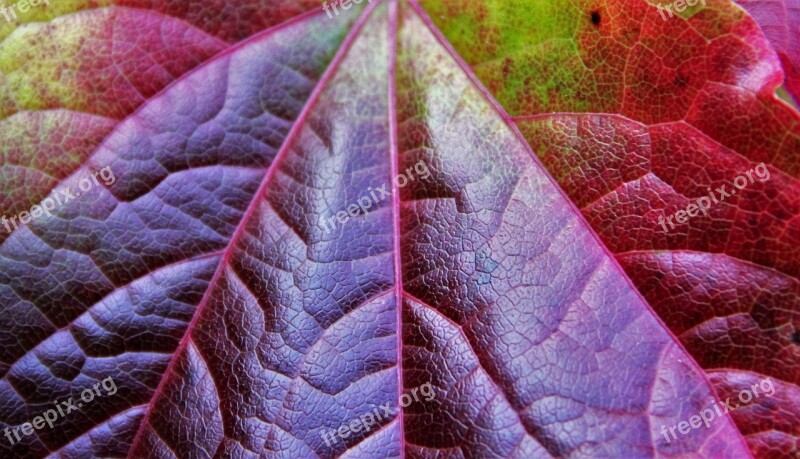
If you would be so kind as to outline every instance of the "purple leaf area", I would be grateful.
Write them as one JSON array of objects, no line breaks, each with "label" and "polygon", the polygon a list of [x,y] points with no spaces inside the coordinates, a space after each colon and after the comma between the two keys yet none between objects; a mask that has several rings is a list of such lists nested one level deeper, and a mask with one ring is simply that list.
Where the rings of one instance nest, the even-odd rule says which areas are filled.
[{"label": "purple leaf area", "polygon": [[[697,414],[715,399],[708,379],[662,324],[495,103],[413,4],[379,1],[331,21],[322,11],[306,14],[246,40],[181,77],[118,124],[57,188],[72,187],[93,171],[110,166],[116,182],[97,187],[5,237],[0,246],[0,429],[15,428],[110,376],[117,388],[13,444],[0,439],[0,457],[354,457],[641,457],[689,455],[748,457],[747,447],[729,416],[668,443],[661,431]],[[401,406],[399,402],[427,384],[433,395]],[[370,415],[376,421],[368,430],[352,422]]]}]

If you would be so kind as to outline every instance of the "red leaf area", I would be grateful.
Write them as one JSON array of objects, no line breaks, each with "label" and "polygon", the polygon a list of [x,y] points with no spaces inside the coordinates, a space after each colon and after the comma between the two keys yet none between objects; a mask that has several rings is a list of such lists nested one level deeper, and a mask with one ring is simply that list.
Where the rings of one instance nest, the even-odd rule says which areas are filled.
[{"label": "red leaf area", "polygon": [[[626,2],[613,2],[597,11],[607,21],[600,27],[586,27],[580,38],[588,47],[625,65],[610,85],[618,90],[619,104],[603,109],[615,114],[586,113],[538,114],[523,104],[518,107],[513,121],[651,305],[711,378],[723,401],[769,376],[779,395],[752,401],[748,408],[731,413],[755,455],[762,457],[795,457],[798,453],[800,382],[800,187],[797,179],[800,148],[800,115],[774,96],[783,79],[781,67],[755,23],[746,17],[721,31],[715,18],[732,12],[712,3],[689,20],[663,21],[652,7],[631,8]],[[700,199],[710,202],[707,211],[697,211]],[[788,67],[786,85],[792,89],[792,67]],[[758,167],[762,177],[747,178]],[[663,222],[681,214],[686,220]],[[695,216],[687,217],[689,206],[694,205]]]},{"label": "red leaf area", "polygon": [[[117,388],[17,441],[0,440],[0,455],[18,457],[605,457],[673,455],[747,456],[747,441],[769,422],[790,433],[796,405],[796,381],[779,376],[773,405],[751,405],[724,417],[669,442],[660,430],[695,416],[717,396],[753,383],[739,372],[701,371],[686,349],[706,368],[726,359],[740,358],[735,368],[761,374],[762,354],[716,344],[702,359],[689,340],[727,339],[738,326],[754,350],[778,342],[796,321],[795,261],[777,254],[797,250],[791,231],[794,179],[776,170],[771,180],[748,188],[749,197],[772,203],[751,225],[776,232],[769,245],[730,242],[715,258],[686,249],[687,261],[673,252],[618,255],[654,231],[619,202],[615,212],[631,222],[615,244],[597,230],[623,266],[642,265],[633,279],[652,304],[648,305],[589,225],[611,220],[599,197],[583,202],[562,180],[581,158],[538,153],[564,187],[564,194],[504,113],[452,51],[416,3],[376,2],[333,20],[318,10],[301,15],[289,7],[274,27],[230,47],[224,41],[250,34],[239,13],[203,32],[194,27],[203,9],[142,11],[131,8],[84,12],[44,25],[54,34],[60,23],[109,14],[97,35],[143,36],[138,51],[116,55],[118,36],[92,58],[93,43],[77,48],[80,97],[66,97],[51,87],[35,86],[46,106],[25,105],[15,92],[0,132],[25,132],[8,150],[0,181],[20,196],[0,201],[6,215],[27,208],[54,188],[73,187],[90,172],[110,166],[116,181],[97,187],[0,239],[0,428],[15,428],[110,376]],[[595,160],[620,163],[597,181],[599,188],[613,185],[613,175],[627,176],[656,168],[670,142],[699,142],[708,139],[618,119],[560,115],[550,118],[552,148],[577,141],[575,132],[589,122],[611,137],[645,143]],[[324,436],[426,384],[435,396],[400,407],[368,429],[353,429],[329,442]],[[750,163],[709,139],[707,161],[687,153],[686,166],[720,174]],[[709,308],[680,313],[652,297],[661,288],[674,300],[682,287],[692,303],[708,302]],[[728,232],[747,230],[740,201],[714,209],[713,221],[730,220]],[[664,236],[672,244],[722,244],[717,238],[685,232]],[[580,151],[595,152],[606,141],[592,129]],[[371,206],[353,215],[349,209],[368,195]],[[661,197],[677,206],[680,195]],[[666,165],[678,183],[683,174]],[[755,280],[747,290],[741,276]],[[264,25],[261,13],[252,30]]]}]

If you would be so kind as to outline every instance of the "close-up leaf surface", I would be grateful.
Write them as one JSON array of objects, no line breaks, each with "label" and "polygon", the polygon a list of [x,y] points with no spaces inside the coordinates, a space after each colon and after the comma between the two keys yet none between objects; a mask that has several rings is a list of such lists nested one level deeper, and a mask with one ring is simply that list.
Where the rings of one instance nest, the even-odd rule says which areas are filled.
[{"label": "close-up leaf surface", "polygon": [[[710,1],[687,17],[663,21],[657,8],[642,2],[573,2],[554,17],[573,26],[547,29],[519,24],[524,20],[504,2],[487,2],[471,10],[464,1],[423,1],[455,48],[509,112],[516,125],[655,310],[714,381],[767,376],[786,382],[785,398],[796,399],[800,382],[800,289],[800,185],[797,180],[800,133],[800,115],[775,94],[783,79],[783,69],[755,22],[730,2]],[[776,401],[761,398],[763,413],[734,416],[747,431],[750,448],[766,457],[798,454],[800,422],[772,425]],[[735,194],[696,218],[665,232],[659,221],[725,185]],[[771,173],[767,181],[756,181],[737,194],[732,182],[762,161]],[[535,39],[540,46],[521,48],[520,40],[493,33],[513,25]],[[606,78],[603,87],[583,76],[594,73]],[[780,407],[800,418],[794,402]],[[778,8],[783,2],[749,2],[767,6]],[[786,22],[791,22],[792,2],[788,1]],[[542,66],[555,61],[560,73]],[[786,84],[791,89],[791,67]]]},{"label": "close-up leaf surface", "polygon": [[[1,457],[287,457],[795,457],[800,437],[799,191],[800,115],[776,94],[781,84],[792,94],[793,42],[779,40],[729,0],[708,0],[708,6],[663,22],[655,5],[640,0],[556,1],[373,0],[331,14],[316,2],[246,1],[217,10],[195,0],[162,2],[69,2],[39,11],[32,20],[0,28],[0,191],[4,219],[28,210],[55,190],[82,190],[50,214],[0,230],[0,430],[18,429],[37,415],[111,377],[116,389],[18,441],[0,440]],[[662,232],[657,216],[670,214],[763,161],[771,176],[670,232]],[[767,377],[773,379],[776,393],[670,441],[663,431]],[[352,422],[389,405],[395,408],[369,429],[354,430]],[[115,179],[84,191],[81,180],[104,167]],[[427,383],[434,396],[401,406],[399,399]]]},{"label": "close-up leaf surface", "polygon": [[737,0],[737,4],[743,7],[757,21],[780,58],[786,76],[785,83],[786,89],[796,102],[800,97],[800,47],[800,0],[776,0],[772,1],[752,0]]}]

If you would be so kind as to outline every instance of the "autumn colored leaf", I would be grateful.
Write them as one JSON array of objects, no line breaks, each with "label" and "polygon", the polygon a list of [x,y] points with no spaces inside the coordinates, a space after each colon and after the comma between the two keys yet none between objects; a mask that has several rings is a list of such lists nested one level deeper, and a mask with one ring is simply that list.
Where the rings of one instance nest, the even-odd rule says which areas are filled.
[{"label": "autumn colored leaf", "polygon": [[[797,113],[774,96],[782,77],[780,61],[757,25],[734,4],[718,2],[662,25],[655,8],[637,0],[588,4],[529,0],[510,3],[375,0],[322,7],[311,1],[259,0],[215,7],[199,1],[51,2],[0,31],[0,307],[0,457],[608,457],[793,455],[797,448],[797,331]],[[773,175],[669,235],[660,233],[655,218],[763,160]],[[775,379],[775,394],[675,438],[666,433],[726,396],[751,388],[766,376]]]},{"label": "autumn colored leaf", "polygon": [[[0,151],[5,159],[0,167],[0,198],[4,212],[15,214],[29,209],[72,172],[96,149],[114,124],[128,115],[183,74],[222,51],[237,40],[287,20],[316,5],[315,1],[267,0],[230,4],[220,12],[197,0],[170,2],[133,1],[125,2],[77,0],[42,4],[25,12],[5,9],[0,12],[0,109],[0,131],[6,141],[0,144]],[[57,161],[57,167],[43,165],[45,161]],[[75,136],[74,140],[62,141],[62,135]],[[3,12],[17,20],[5,21]],[[8,117],[27,110],[21,117]],[[8,235],[0,231],[0,242]],[[46,148],[48,155],[39,153]]]}]

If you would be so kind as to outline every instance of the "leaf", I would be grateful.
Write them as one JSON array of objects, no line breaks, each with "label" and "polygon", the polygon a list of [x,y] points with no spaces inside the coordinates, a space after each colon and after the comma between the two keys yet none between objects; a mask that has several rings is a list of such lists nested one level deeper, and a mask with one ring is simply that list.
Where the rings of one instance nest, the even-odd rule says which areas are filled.
[{"label": "leaf", "polygon": [[[78,165],[97,148],[112,126],[114,120],[122,119],[182,75],[227,47],[225,40],[242,39],[269,26],[280,23],[317,4],[311,1],[290,3],[284,0],[266,0],[259,3],[239,2],[213,14],[202,1],[187,0],[173,3],[133,1],[116,3],[137,8],[115,7],[108,1],[43,3],[23,13],[14,9],[18,22],[0,21],[0,115],[0,133],[11,141],[0,145],[0,151],[6,158],[0,169],[0,183],[4,187],[3,210],[16,215],[43,199],[58,181],[74,172]],[[58,167],[45,167],[36,153],[47,146],[50,155],[66,147],[70,151],[59,153]],[[53,18],[50,24],[29,24],[18,29],[16,24]],[[14,116],[21,110],[52,110]],[[61,135],[74,136],[74,140],[62,142]],[[7,235],[0,231],[0,242]]]},{"label": "leaf", "polygon": [[[78,189],[77,182],[91,171],[110,165],[118,180],[112,190],[100,186],[57,209],[55,216],[23,227],[11,234],[2,244],[0,341],[3,345],[0,390],[3,423],[18,426],[50,406],[51,402],[77,395],[90,384],[112,375],[119,389],[115,397],[97,400],[82,412],[63,419],[55,428],[16,444],[15,454],[39,456],[62,449],[65,455],[121,456],[127,453],[148,403],[210,282],[221,256],[259,184],[262,167],[273,158],[348,27],[344,20],[334,27],[318,18],[286,30],[278,30],[218,58],[176,83],[118,126],[97,152],[57,187]],[[136,146],[112,162],[109,156],[125,144]],[[295,53],[287,53],[283,42],[289,40]],[[175,145],[183,146],[175,156]]]},{"label": "leaf", "polygon": [[[93,188],[43,218],[17,228],[0,245],[0,427],[16,427],[110,376],[118,388],[10,447],[1,441],[6,456],[255,457],[365,457],[459,455],[478,457],[748,455],[746,444],[729,417],[669,442],[661,430],[700,412],[716,395],[705,375],[642,298],[581,215],[553,181],[503,111],[450,49],[416,3],[371,2],[363,13],[356,7],[330,19],[321,10],[304,14],[208,57],[220,42],[170,18],[153,19],[206,40],[190,49],[145,39],[147,52],[124,56],[164,56],[163,65],[182,62],[183,67],[137,96],[111,98],[114,88],[141,88],[144,78],[126,82],[103,75],[89,92],[61,81],[52,88],[13,78],[8,93],[27,103],[9,110],[61,109],[40,136],[30,134],[10,150],[24,165],[50,172],[55,180],[35,185],[32,195],[78,185],[83,176],[109,166],[115,182]],[[367,432],[360,430],[329,443],[321,435],[402,399],[429,382],[436,396],[403,407]],[[110,40],[110,50],[133,44],[134,32],[108,36],[107,18],[88,28],[75,19],[107,13],[94,10],[64,17],[65,29]],[[43,162],[32,152],[37,144],[49,149],[82,122],[91,124],[85,145],[67,136],[57,162]],[[371,206],[343,223],[336,217],[367,196]],[[56,65],[77,64],[83,77],[100,70],[89,58]],[[151,12],[112,8],[124,21]],[[251,31],[234,20],[226,40]],[[9,118],[9,132],[22,129],[24,112]],[[6,177],[19,177],[18,169],[8,168],[0,180],[6,190]],[[51,53],[54,62],[81,52]],[[54,65],[43,60],[32,67],[52,71]],[[133,60],[125,76],[144,70]]]},{"label": "leaf", "polygon": [[[97,147],[113,127],[117,119],[123,118],[174,80],[174,76],[183,74],[223,49],[224,43],[188,26],[179,20],[144,11],[117,8],[88,11],[57,19],[50,24],[32,24],[19,29],[0,44],[0,133],[5,140],[0,146],[0,154],[4,159],[0,168],[0,188],[3,192],[2,207],[5,215],[17,215],[39,202],[62,180],[75,171]],[[0,241],[6,240],[7,232],[1,231]],[[47,157],[40,153],[44,148],[48,153]]]},{"label": "leaf", "polygon": [[[662,20],[657,9],[644,3],[615,1],[602,6],[589,1],[558,9],[547,2],[526,2],[534,17],[519,15],[505,3],[490,2],[471,8],[457,0],[423,2],[456,49],[513,116],[513,121],[655,310],[724,393],[733,393],[730,382],[772,377],[782,390],[781,400],[794,399],[800,383],[800,291],[797,286],[800,273],[800,187],[797,180],[800,131],[799,115],[774,95],[783,78],[780,65],[753,21],[732,4],[711,1],[686,19]],[[764,398],[752,402],[758,406],[733,415],[753,451],[761,457],[796,456],[800,425],[780,421],[777,412],[797,420],[797,405]],[[752,181],[736,195],[672,230],[664,231],[658,219],[672,215],[724,185],[734,190],[733,181],[762,162],[767,162],[770,179]],[[568,27],[535,27],[542,23],[572,24]],[[517,37],[498,35],[497,30],[515,30]]]}]

